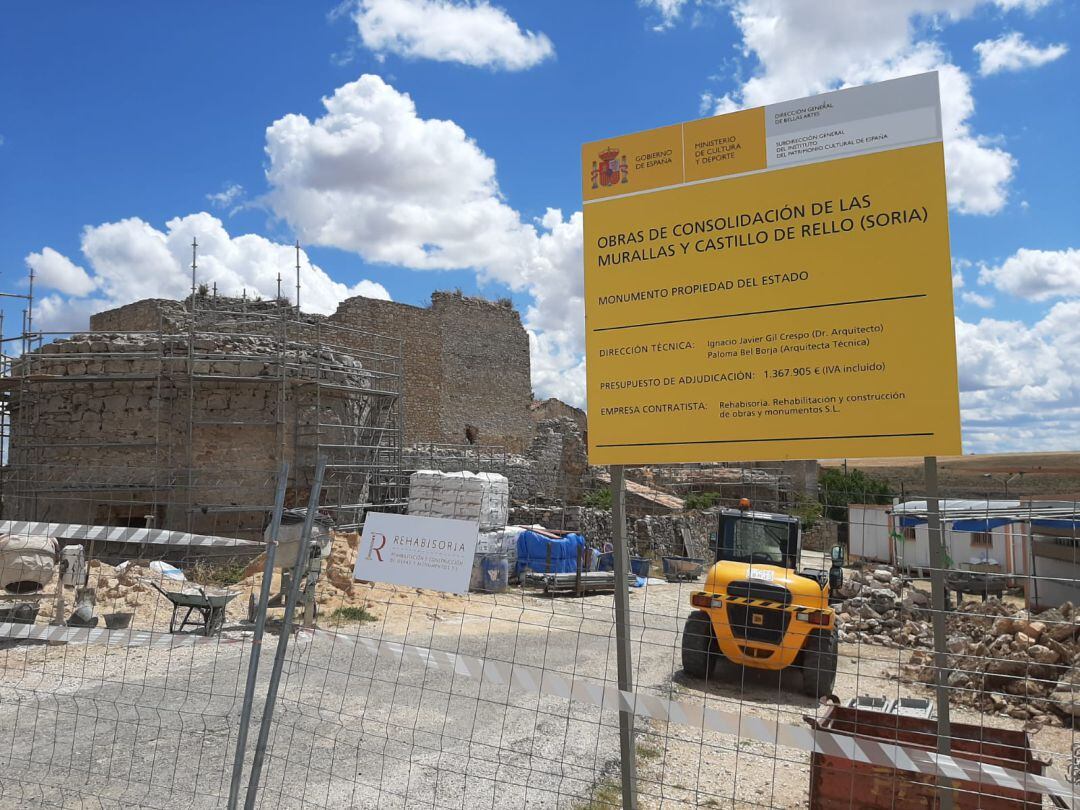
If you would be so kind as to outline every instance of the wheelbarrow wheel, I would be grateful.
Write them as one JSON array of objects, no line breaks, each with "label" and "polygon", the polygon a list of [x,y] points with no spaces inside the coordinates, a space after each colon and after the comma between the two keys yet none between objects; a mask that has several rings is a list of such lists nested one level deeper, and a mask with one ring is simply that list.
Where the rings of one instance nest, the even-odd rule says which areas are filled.
[{"label": "wheelbarrow wheel", "polygon": [[225,611],[224,607],[212,607],[206,622],[206,636],[211,636],[220,632],[225,622]]}]

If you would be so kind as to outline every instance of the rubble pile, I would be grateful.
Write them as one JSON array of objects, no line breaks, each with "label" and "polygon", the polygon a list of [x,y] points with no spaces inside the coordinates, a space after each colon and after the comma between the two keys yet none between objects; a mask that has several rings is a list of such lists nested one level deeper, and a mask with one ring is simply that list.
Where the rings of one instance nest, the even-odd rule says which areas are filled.
[{"label": "rubble pile", "polygon": [[[1054,714],[1071,725],[1080,716],[1080,641],[1080,612],[1070,602],[1032,617],[1027,610],[1014,612],[998,600],[992,599],[983,604],[966,605],[950,617],[947,641],[950,695],[983,711],[1001,712],[1017,719],[1048,723]],[[913,680],[928,684],[936,683],[932,654],[916,651],[902,673]]]},{"label": "rubble pile", "polygon": [[[1080,610],[1069,602],[1034,616],[993,596],[985,601],[968,601],[947,614],[948,683],[951,700],[988,712],[996,712],[1037,724],[1049,723],[1056,716],[1071,724],[1080,714]],[[837,606],[839,639],[843,642],[867,643],[914,649],[908,664],[902,668],[901,678],[933,686],[936,682],[929,593],[913,586],[888,566],[878,566],[866,570],[845,572],[845,582],[838,592],[844,602]]]},{"label": "rubble pile", "polygon": [[891,646],[932,648],[933,640],[929,614],[923,614],[923,609],[929,607],[930,599],[928,594],[909,585],[888,566],[879,566],[866,571],[854,570],[845,572],[845,580],[838,593],[843,601],[837,608],[839,641],[844,642],[863,642]]},{"label": "rubble pile", "polygon": [[[131,629],[162,631],[166,629],[172,610],[172,604],[148,583],[152,581],[161,584],[168,590],[174,589],[179,584],[171,582],[160,573],[151,569],[146,561],[135,561],[117,566],[113,566],[97,560],[92,560],[88,562],[89,575],[87,585],[94,589],[95,613],[100,616],[118,613],[129,613],[133,615]],[[38,621],[51,621],[55,616],[55,600],[51,598],[39,600]],[[69,587],[66,591],[66,611],[71,612],[74,602],[75,592]]]}]

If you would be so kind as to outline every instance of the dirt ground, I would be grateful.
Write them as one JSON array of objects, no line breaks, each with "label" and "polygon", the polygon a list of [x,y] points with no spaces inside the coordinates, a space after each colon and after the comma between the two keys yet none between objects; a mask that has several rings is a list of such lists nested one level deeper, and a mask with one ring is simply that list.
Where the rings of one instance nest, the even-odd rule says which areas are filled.
[{"label": "dirt ground", "polygon": [[[341,642],[356,636],[529,665],[583,681],[615,683],[612,595],[550,598],[530,591],[452,596],[417,589],[355,583],[341,578],[354,544],[345,539],[319,587],[319,625],[332,633],[297,639],[289,649],[261,807],[493,807],[600,808],[611,798],[618,757],[618,715],[587,704],[497,690]],[[260,583],[258,574],[243,579],[221,639],[193,647],[172,649],[22,645],[0,652],[0,807],[219,807],[228,789],[228,772],[247,657],[246,592]],[[640,805],[645,808],[806,808],[810,773],[808,753],[670,723],[637,721]],[[800,692],[798,673],[736,672],[728,666],[708,684],[686,678],[681,671],[680,634],[695,584],[654,583],[630,591],[635,690],[802,727],[825,708]],[[931,696],[927,689],[898,679],[910,651],[861,644],[842,646],[835,692],[842,700],[858,695]],[[1032,733],[1035,755],[1064,766],[1075,737],[1071,729],[1050,726]],[[136,627],[162,629],[169,603],[149,588],[132,600]],[[977,726],[1020,729],[1022,722],[953,706],[953,720]],[[363,622],[334,617],[336,609],[361,607],[369,614]],[[260,672],[264,685],[276,639],[272,625]]]}]

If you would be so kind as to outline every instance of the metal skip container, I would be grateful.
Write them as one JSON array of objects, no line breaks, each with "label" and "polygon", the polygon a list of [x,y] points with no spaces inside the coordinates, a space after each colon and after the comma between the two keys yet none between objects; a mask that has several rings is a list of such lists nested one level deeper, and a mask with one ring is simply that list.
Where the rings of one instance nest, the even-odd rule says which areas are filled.
[{"label": "metal skip container", "polygon": [[[854,761],[848,757],[814,752],[811,763],[810,808],[816,810],[854,806],[869,810],[924,810],[937,807],[938,779],[930,775]],[[816,730],[934,752],[937,745],[937,721],[926,717],[917,717],[847,706],[832,705],[820,721],[807,715],[804,719]],[[1035,758],[1026,732],[953,722],[951,748],[956,757],[1041,776],[1048,764]],[[1013,810],[1042,808],[1042,793],[1006,788],[992,783],[952,780],[954,807],[958,810]]]}]

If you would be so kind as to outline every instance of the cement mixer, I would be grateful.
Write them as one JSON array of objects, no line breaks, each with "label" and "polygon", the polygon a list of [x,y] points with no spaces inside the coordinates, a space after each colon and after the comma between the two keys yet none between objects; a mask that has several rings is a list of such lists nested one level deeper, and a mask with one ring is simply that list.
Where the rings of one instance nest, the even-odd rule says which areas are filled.
[{"label": "cement mixer", "polygon": [[[319,609],[315,599],[315,588],[322,571],[323,561],[329,557],[333,540],[333,520],[318,512],[313,519],[310,556],[302,568],[304,580],[301,584],[297,606],[301,608],[305,626],[312,627]],[[279,592],[268,599],[267,607],[282,607],[286,604],[288,591],[293,578],[296,574],[296,562],[307,508],[284,510],[278,534],[278,545],[274,559],[274,567],[282,571]],[[255,622],[259,606],[256,594],[252,589],[248,606],[248,621]],[[271,528],[269,524],[264,531],[264,541],[269,542]]]}]

